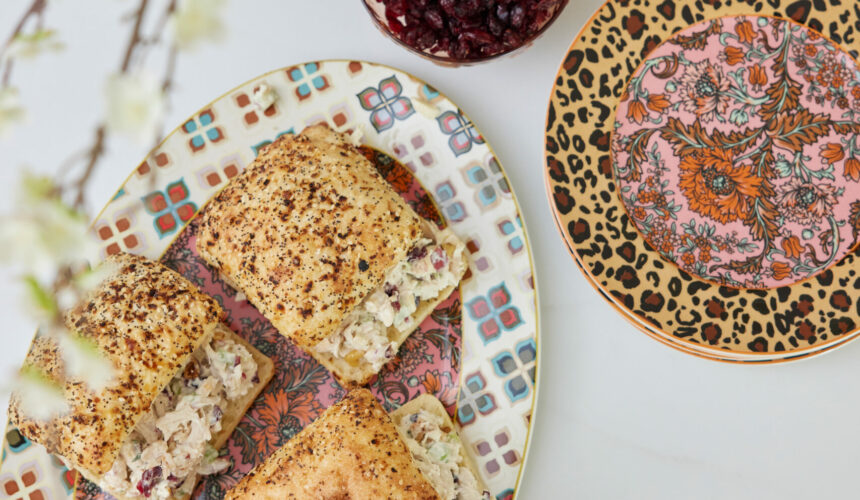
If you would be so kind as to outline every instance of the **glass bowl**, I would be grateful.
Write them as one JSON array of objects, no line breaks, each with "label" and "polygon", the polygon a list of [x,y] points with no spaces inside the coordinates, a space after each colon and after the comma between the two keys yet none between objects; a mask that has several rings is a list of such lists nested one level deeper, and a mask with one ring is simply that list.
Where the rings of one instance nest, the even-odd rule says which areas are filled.
[{"label": "glass bowl", "polygon": [[[470,53],[464,57],[456,57],[447,50],[441,50],[439,42],[434,42],[429,48],[421,49],[418,43],[410,44],[403,39],[410,26],[405,15],[397,16],[394,27],[386,15],[386,6],[383,0],[362,0],[376,26],[387,36],[400,46],[433,62],[445,66],[473,65],[518,52],[529,46],[548,29],[558,17],[569,0],[500,0],[492,1],[492,15],[484,13],[480,21],[455,21],[460,25],[455,29],[459,32],[456,36],[448,23],[455,17],[447,15],[439,5],[446,0],[398,0],[410,8],[418,5],[420,9],[435,8],[441,16],[442,30],[446,36],[460,44],[463,38],[470,47],[487,47],[486,55]],[[537,25],[524,34],[518,32],[511,25],[513,8],[527,4],[532,6],[544,4],[542,18],[529,20]],[[492,34],[488,23],[491,16],[497,24],[501,18],[495,14],[497,8],[507,10],[508,22],[503,24],[503,29],[511,29],[515,36],[511,37],[504,32],[497,36]],[[429,31],[434,33],[429,40],[438,40],[439,30],[433,30],[427,17],[439,24],[439,18],[426,14],[420,21],[427,28],[422,28],[425,34]],[[480,3],[488,0],[447,0],[453,4]],[[490,42],[488,37],[493,37],[496,41]],[[495,43],[498,47],[492,47],[489,43]],[[422,45],[427,45],[427,38]],[[500,31],[496,25],[496,32]]]}]

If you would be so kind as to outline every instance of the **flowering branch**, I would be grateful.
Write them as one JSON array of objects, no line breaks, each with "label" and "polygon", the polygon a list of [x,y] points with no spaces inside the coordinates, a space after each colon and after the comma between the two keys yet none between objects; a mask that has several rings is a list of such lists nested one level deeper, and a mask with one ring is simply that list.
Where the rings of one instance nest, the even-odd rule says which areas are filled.
[{"label": "flowering branch", "polygon": [[[40,28],[43,22],[44,11],[47,4],[47,0],[34,0],[16,25],[12,33],[8,38],[0,50],[0,62],[6,54],[6,53],[13,43],[22,33],[28,21],[32,18],[36,18],[37,26]],[[0,81],[0,88],[8,87],[10,82],[14,58],[8,57],[5,62],[5,67],[3,74],[2,81]]]},{"label": "flowering branch", "polygon": [[[149,38],[144,37],[142,31],[143,22],[150,0],[140,0],[131,18],[133,24],[131,32],[119,70],[119,75],[129,75],[133,70],[133,62],[142,62],[142,50],[144,46],[154,44],[161,40],[164,31],[167,27],[169,20],[176,10],[176,0],[172,0],[168,2],[160,19],[157,24],[153,33]],[[102,122],[96,128],[92,143],[86,150],[86,164],[82,173],[71,184],[61,187],[61,194],[66,194],[71,191],[69,198],[76,209],[84,209],[86,201],[86,189],[90,179],[105,151],[105,144],[110,128],[106,122]],[[177,49],[174,43],[169,50],[167,60],[167,66],[160,88],[160,93],[165,96],[171,88],[176,68]],[[162,124],[156,127],[156,146],[160,141]]]},{"label": "flowering branch", "polygon": [[[17,214],[0,214],[0,261],[19,269],[27,298],[42,333],[53,337],[61,348],[68,375],[84,380],[91,388],[102,387],[111,380],[112,367],[92,343],[64,327],[63,313],[80,300],[105,274],[104,266],[92,271],[88,263],[96,260],[97,250],[87,232],[88,218],[85,214],[87,185],[104,157],[109,137],[114,133],[126,133],[141,139],[156,138],[156,146],[162,137],[165,97],[172,90],[179,51],[187,49],[204,39],[215,39],[223,31],[218,11],[224,0],[166,0],[160,16],[150,30],[145,30],[144,21],[152,0],[139,0],[128,18],[131,29],[117,73],[108,79],[107,115],[96,125],[90,144],[61,163],[60,175],[75,171],[74,166],[81,165],[81,172],[65,179],[24,175],[19,195],[24,198],[16,206],[27,207]],[[46,49],[59,48],[53,32],[42,28],[48,0],[33,0],[0,50],[0,128],[19,119],[24,113],[17,100],[17,89],[11,85],[13,60],[18,57],[33,56]],[[23,369],[16,382],[24,411],[38,418],[47,418],[65,409],[61,389],[37,370]],[[168,29],[173,35],[167,47],[165,69],[161,79],[150,78],[142,71],[147,50],[161,44]],[[25,32],[32,23],[36,31]]]}]

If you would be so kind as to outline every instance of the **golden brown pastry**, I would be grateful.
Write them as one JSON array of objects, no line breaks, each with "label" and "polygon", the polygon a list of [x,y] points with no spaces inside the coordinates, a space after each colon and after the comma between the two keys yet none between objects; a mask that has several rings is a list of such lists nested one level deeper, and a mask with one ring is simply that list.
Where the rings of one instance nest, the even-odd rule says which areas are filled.
[{"label": "golden brown pastry", "polygon": [[66,314],[66,327],[93,342],[114,366],[115,379],[97,393],[81,381],[64,377],[63,361],[54,338],[42,335],[34,340],[24,365],[37,368],[62,385],[70,412],[47,421],[38,421],[22,413],[19,394],[12,395],[9,413],[12,422],[24,436],[40,444],[117,498],[181,498],[189,496],[199,475],[226,466],[217,453],[255,398],[273,375],[274,363],[221,323],[223,312],[218,304],[177,273],[147,259],[122,253],[106,259],[112,273],[83,302]]},{"label": "golden brown pastry", "polygon": [[407,448],[388,415],[367,389],[356,389],[347,394],[342,401],[334,405],[251,472],[226,494],[225,499],[308,500],[331,499],[417,499],[436,500],[440,497],[415,466]]},{"label": "golden brown pastry", "polygon": [[395,354],[402,343],[431,311],[455,289],[466,269],[464,246],[450,230],[442,231],[419,217],[400,197],[348,139],[322,124],[305,129],[301,134],[282,137],[270,145],[205,208],[197,241],[198,253],[253,304],[283,334],[333,372],[343,384],[365,384]]}]

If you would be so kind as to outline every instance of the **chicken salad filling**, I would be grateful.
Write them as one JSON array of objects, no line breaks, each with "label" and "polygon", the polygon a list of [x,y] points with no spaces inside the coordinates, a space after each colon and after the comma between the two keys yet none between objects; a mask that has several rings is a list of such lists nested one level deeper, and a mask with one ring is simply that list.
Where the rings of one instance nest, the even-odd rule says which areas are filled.
[{"label": "chicken salad filling", "polygon": [[362,303],[346,316],[336,332],[315,346],[317,352],[330,354],[333,358],[344,358],[354,366],[361,362],[370,364],[375,371],[392,359],[397,351],[397,343],[392,341],[387,334],[391,325],[401,332],[415,328],[415,314],[421,302],[437,298],[442,291],[458,283],[464,266],[463,245],[451,234],[447,239],[452,242],[455,249],[450,257],[444,246],[445,242],[427,238],[421,238],[404,259],[390,270],[383,283],[367,296]]},{"label": "chicken salad filling", "polygon": [[210,443],[214,435],[220,430],[224,409],[234,400],[247,394],[259,380],[256,361],[244,346],[230,339],[214,339],[195,351],[183,371],[175,376],[168,385],[156,398],[149,412],[143,416],[124,444],[112,468],[102,479],[102,484],[110,491],[128,498],[149,498],[161,500],[173,497],[180,498],[191,493],[199,475],[212,474],[224,470],[229,464]]},{"label": "chicken salad filling", "polygon": [[481,500],[489,498],[489,492],[483,491],[471,470],[463,465],[465,460],[463,447],[458,435],[454,430],[449,428],[441,417],[423,409],[401,419],[398,427],[418,468],[443,500]]}]

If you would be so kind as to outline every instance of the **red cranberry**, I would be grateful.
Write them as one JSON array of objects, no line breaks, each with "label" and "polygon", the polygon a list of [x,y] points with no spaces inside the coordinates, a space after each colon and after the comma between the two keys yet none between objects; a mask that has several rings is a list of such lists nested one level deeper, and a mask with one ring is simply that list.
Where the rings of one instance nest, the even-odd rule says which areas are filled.
[{"label": "red cranberry", "polygon": [[409,251],[408,256],[408,261],[412,261],[420,259],[426,256],[427,252],[427,247],[415,247]]},{"label": "red cranberry", "polygon": [[453,15],[453,10],[456,4],[457,4],[457,0],[439,0],[439,4],[442,9],[449,15]]},{"label": "red cranberry", "polygon": [[510,12],[511,20],[511,26],[515,28],[520,28],[524,24],[526,16],[526,12],[522,4],[517,4],[513,6]]},{"label": "red cranberry", "polygon": [[490,56],[519,47],[540,30],[565,0],[381,0],[385,8],[385,17],[391,32],[410,47],[430,53],[446,53],[452,58],[462,60]]},{"label": "red cranberry", "polygon": [[162,472],[161,466],[157,466],[144,471],[141,479],[136,486],[138,491],[145,497],[149,498],[152,488],[161,480]]},{"label": "red cranberry", "polygon": [[510,18],[510,11],[507,6],[500,3],[496,9],[496,16],[498,20],[502,23],[507,24]]},{"label": "red cranberry", "polygon": [[490,16],[489,20],[488,25],[489,30],[496,39],[504,32],[505,26],[496,16]]},{"label": "red cranberry", "polygon": [[212,418],[210,422],[211,425],[221,420],[223,416],[223,412],[219,405],[215,405],[213,409]]},{"label": "red cranberry", "polygon": [[443,13],[439,10],[435,8],[427,10],[424,14],[424,18],[427,22],[431,28],[438,31],[444,29],[445,23],[444,25]]},{"label": "red cranberry", "polygon": [[481,45],[486,45],[494,43],[496,41],[496,37],[489,33],[485,31],[478,29],[469,29],[463,31],[462,36],[467,40],[474,44]]},{"label": "red cranberry", "polygon": [[431,261],[433,265],[435,270],[439,270],[443,268],[448,262],[448,258],[446,253],[441,247],[437,247],[431,255]]},{"label": "red cranberry", "polygon": [[406,12],[408,4],[406,0],[390,0],[383,3],[386,5],[386,13],[392,17],[403,16]]}]

